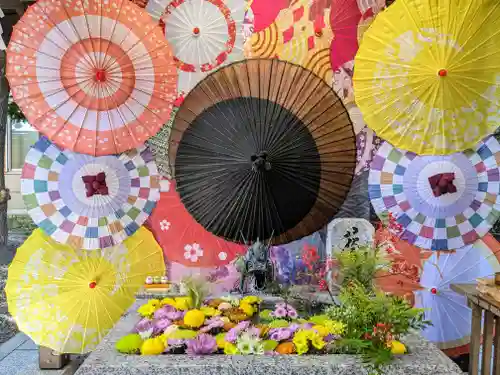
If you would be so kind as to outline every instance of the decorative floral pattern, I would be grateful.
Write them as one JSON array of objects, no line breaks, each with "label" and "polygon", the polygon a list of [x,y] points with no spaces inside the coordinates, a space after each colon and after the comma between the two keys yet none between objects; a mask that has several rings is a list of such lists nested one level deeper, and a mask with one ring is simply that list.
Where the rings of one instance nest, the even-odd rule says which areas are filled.
[{"label": "decorative floral pattern", "polygon": [[199,258],[203,257],[203,250],[198,243],[194,243],[190,245],[186,245],[184,248],[185,252],[184,254],[184,258],[191,261],[192,262],[197,262]]}]

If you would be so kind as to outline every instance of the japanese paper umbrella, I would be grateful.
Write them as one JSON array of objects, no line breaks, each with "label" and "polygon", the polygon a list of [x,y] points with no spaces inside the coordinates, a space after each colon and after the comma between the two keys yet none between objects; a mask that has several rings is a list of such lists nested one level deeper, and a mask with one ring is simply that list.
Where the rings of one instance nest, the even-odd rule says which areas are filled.
[{"label": "japanese paper umbrella", "polygon": [[159,176],[151,152],[146,148],[134,149],[120,155],[95,157],[61,150],[45,138],[41,138],[28,152],[21,176],[21,190],[26,208],[35,223],[47,234],[60,243],[66,244],[78,249],[95,249],[111,247],[120,243],[138,230],[151,213],[159,197]]},{"label": "japanese paper umbrella", "polygon": [[420,279],[421,289],[415,292],[415,307],[425,308],[425,318],[432,321],[433,325],[425,329],[422,333],[424,337],[435,344],[450,355],[459,355],[468,352],[471,330],[471,311],[467,304],[466,297],[459,295],[450,289],[450,283],[474,283],[477,278],[493,276],[496,272],[500,272],[500,244],[489,234],[472,244],[450,252],[435,252],[424,264]]},{"label": "japanese paper umbrella", "polygon": [[287,243],[321,229],[331,220],[342,204],[349,190],[356,162],[355,138],[352,125],[345,107],[330,86],[309,70],[293,64],[275,59],[255,59],[232,64],[208,76],[187,96],[175,118],[170,140],[169,157],[182,201],[192,216],[210,232],[234,242],[270,239],[274,244]]},{"label": "japanese paper umbrella", "polygon": [[182,203],[179,195],[176,190],[176,185],[174,180],[167,179],[161,182],[166,182],[167,188],[163,189],[157,206],[148,220],[148,224],[164,252],[165,257],[168,261],[178,263],[190,267],[213,268],[226,265],[233,261],[237,255],[245,253],[246,248],[241,245],[227,241],[209,232],[193,219]]},{"label": "japanese paper umbrella", "polygon": [[401,238],[419,247],[434,250],[446,250],[459,248],[472,243],[485,235],[500,216],[500,173],[498,161],[500,161],[500,143],[491,135],[472,150],[445,156],[418,156],[414,153],[400,150],[386,143],[381,146],[371,164],[368,190],[373,207],[379,215],[391,212],[403,227]]},{"label": "japanese paper umbrella", "polygon": [[31,6],[15,26],[8,49],[6,73],[11,87],[13,98],[20,107],[30,124],[61,147],[77,152],[96,156],[116,154],[141,146],[147,138],[155,134],[169,118],[176,91],[177,74],[171,50],[157,25],[146,12],[128,0],[90,0],[83,2],[75,0],[60,2],[40,1]]},{"label": "japanese paper umbrella", "polygon": [[[172,47],[179,74],[178,89],[178,95],[185,95],[206,75],[227,63],[244,59],[243,47],[244,41],[244,32],[243,28],[246,6],[246,0],[171,0],[162,11],[160,19],[160,24],[164,25],[165,38]],[[155,0],[163,5],[165,1]]]}]

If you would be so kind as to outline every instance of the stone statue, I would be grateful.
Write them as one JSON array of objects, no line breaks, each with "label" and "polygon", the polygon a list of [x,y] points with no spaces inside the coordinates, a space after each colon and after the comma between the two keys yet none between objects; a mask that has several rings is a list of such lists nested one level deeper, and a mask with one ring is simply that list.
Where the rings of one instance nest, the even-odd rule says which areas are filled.
[{"label": "stone statue", "polygon": [[258,240],[248,248],[246,254],[236,262],[236,268],[241,275],[240,278],[239,292],[243,294],[249,292],[262,292],[273,279],[274,269],[270,256],[270,245],[266,245]]}]

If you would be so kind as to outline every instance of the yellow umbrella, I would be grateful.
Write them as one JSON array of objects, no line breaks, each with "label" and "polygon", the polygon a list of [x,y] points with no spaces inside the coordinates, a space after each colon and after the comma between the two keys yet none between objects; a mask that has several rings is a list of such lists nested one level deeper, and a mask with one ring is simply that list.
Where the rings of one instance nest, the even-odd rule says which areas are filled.
[{"label": "yellow umbrella", "polygon": [[372,25],[365,33],[355,61],[354,88],[355,97],[366,122],[377,134],[397,147],[424,155],[433,154],[449,154],[471,148],[487,135],[495,131],[499,124],[500,44],[500,3],[496,1],[476,0],[398,0],[376,18]]},{"label": "yellow umbrella", "polygon": [[135,299],[135,293],[144,283],[146,276],[162,276],[166,272],[161,249],[150,232],[143,227],[120,245],[103,250],[75,250],[68,246],[57,243],[37,228],[19,249],[9,269],[7,283],[5,288],[9,310],[20,330],[30,336],[35,343],[62,353],[84,353],[92,351]]}]

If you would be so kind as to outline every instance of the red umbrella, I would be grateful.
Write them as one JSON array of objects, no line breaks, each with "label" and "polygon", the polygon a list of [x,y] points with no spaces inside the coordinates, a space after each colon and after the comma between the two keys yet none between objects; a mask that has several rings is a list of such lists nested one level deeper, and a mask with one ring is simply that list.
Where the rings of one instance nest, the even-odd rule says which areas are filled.
[{"label": "red umbrella", "polygon": [[210,233],[197,223],[185,208],[175,188],[175,180],[166,179],[162,182],[166,185],[161,194],[160,200],[149,219],[148,223],[159,244],[163,249],[165,258],[172,262],[176,262],[189,267],[216,267],[229,264],[237,255],[242,254],[246,251],[244,246],[227,241]]}]

